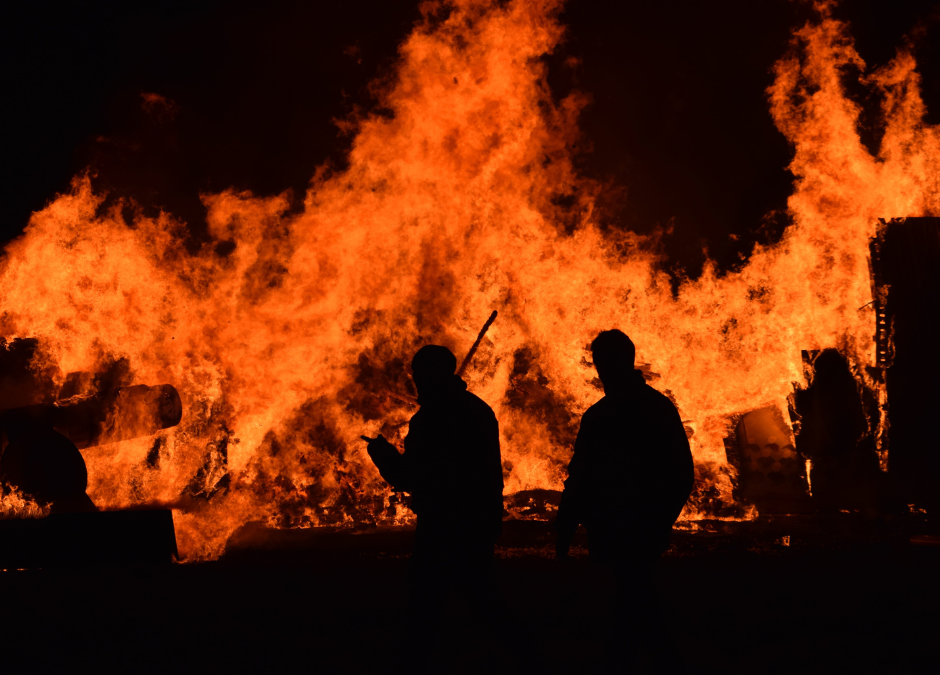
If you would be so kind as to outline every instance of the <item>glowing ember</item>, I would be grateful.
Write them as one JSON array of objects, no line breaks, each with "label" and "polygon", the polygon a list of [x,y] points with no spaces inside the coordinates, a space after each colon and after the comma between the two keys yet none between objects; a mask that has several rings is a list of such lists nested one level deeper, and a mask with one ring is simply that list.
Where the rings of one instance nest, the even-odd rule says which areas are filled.
[{"label": "glowing ember", "polygon": [[674,292],[650,241],[631,233],[602,230],[591,209],[598,188],[574,175],[569,153],[582,100],[575,95],[553,104],[539,56],[551,51],[562,34],[555,0],[499,2],[460,0],[446,19],[429,17],[402,44],[398,74],[381,101],[395,116],[361,119],[346,172],[315,176],[300,215],[287,214],[287,197],[265,199],[231,191],[203,196],[213,243],[192,254],[183,247],[185,228],[169,214],[125,222],[120,205],[104,210],[87,177],[32,217],[24,235],[9,245],[2,266],[0,336],[37,336],[60,373],[101,370],[116,358],[128,358],[134,382],[166,382],[178,388],[185,413],[180,426],[152,437],[86,449],[91,497],[104,509],[146,502],[176,504],[180,550],[189,559],[218,555],[234,529],[253,519],[284,526],[407,521],[368,459],[360,434],[400,439],[413,408],[380,392],[413,393],[404,366],[419,345],[437,341],[464,355],[492,309],[500,311],[466,374],[471,389],[491,404],[500,418],[507,491],[560,489],[579,414],[600,396],[586,346],[601,329],[622,327],[637,343],[639,360],[660,376],[651,383],[674,397],[692,436],[700,486],[685,516],[747,517],[748,508],[731,500],[732,477],[723,446],[731,414],[773,405],[784,411],[794,383],[805,382],[800,350],[838,347],[868,386],[878,389],[863,367],[876,364],[867,249],[879,218],[937,213],[938,133],[925,124],[913,57],[902,50],[892,63],[862,80],[884,94],[886,131],[878,156],[868,153],[855,132],[859,111],[839,84],[847,64],[863,68],[843,25],[827,16],[795,32],[793,51],[778,63],[769,101],[776,125],[794,145],[795,191],[788,204],[793,223],[777,246],[756,248],[744,269],[721,277],[713,265]]}]

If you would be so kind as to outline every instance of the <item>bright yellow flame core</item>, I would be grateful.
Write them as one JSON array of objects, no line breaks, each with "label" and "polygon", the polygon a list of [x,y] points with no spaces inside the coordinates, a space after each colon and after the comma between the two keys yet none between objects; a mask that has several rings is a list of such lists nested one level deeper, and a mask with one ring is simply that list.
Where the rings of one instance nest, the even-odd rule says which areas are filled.
[{"label": "bright yellow flame core", "polygon": [[[501,311],[467,376],[471,388],[494,407],[501,424],[508,493],[531,488],[560,489],[568,456],[571,421],[599,397],[586,348],[597,331],[618,326],[634,338],[640,362],[649,362],[689,423],[699,479],[715,501],[731,504],[731,475],[723,447],[728,415],[768,405],[784,407],[795,383],[804,383],[800,349],[840,348],[862,379],[874,359],[874,323],[869,282],[868,245],[878,218],[937,213],[938,131],[925,125],[914,58],[903,50],[892,63],[862,80],[885,94],[885,134],[878,157],[868,153],[855,132],[859,111],[839,83],[849,66],[865,69],[843,25],[825,15],[795,32],[792,53],[779,62],[769,96],[774,121],[796,148],[790,169],[797,177],[789,208],[793,223],[777,246],[757,248],[741,271],[720,276],[712,266],[674,293],[650,242],[631,233],[602,231],[591,210],[596,187],[574,175],[569,153],[581,100],[577,95],[553,104],[539,56],[551,51],[562,33],[555,0],[518,0],[501,7],[488,0],[460,0],[447,20],[423,22],[403,43],[397,78],[382,96],[395,117],[373,116],[359,121],[347,171],[314,176],[302,214],[289,214],[287,197],[263,198],[231,191],[204,196],[213,243],[192,255],[182,246],[184,227],[169,215],[124,222],[119,208],[105,209],[85,177],[31,219],[24,235],[8,246],[2,266],[0,335],[40,337],[63,372],[94,369],[106,357],[127,356],[138,382],[175,384],[184,400],[184,422],[167,433],[156,469],[144,462],[153,438],[85,450],[94,501],[112,509],[143,501],[173,503],[195,483],[210,489],[228,470],[231,484],[176,518],[181,550],[189,559],[216,556],[234,529],[249,520],[305,525],[370,518],[390,523],[386,489],[364,452],[361,433],[404,434],[411,409],[369,396],[374,389],[405,387],[404,364],[420,344],[437,341],[463,355],[492,308]],[[512,397],[519,352],[538,367],[547,404]],[[236,244],[228,256],[215,252],[219,240]],[[556,206],[565,195],[575,195],[574,208]]]}]

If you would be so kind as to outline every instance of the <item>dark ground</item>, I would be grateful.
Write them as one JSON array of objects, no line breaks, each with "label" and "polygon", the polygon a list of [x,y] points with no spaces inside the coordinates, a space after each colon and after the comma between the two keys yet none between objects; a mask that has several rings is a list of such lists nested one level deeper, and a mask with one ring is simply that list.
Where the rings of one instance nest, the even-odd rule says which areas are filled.
[{"label": "dark ground", "polygon": [[[407,636],[405,578],[411,533],[403,530],[360,533],[313,531],[274,532],[248,528],[233,539],[228,553],[220,561],[166,567],[11,571],[0,574],[0,651],[4,673],[88,672],[104,673],[245,672],[394,673],[396,646]],[[922,521],[871,521],[853,513],[824,518],[779,518],[758,523],[720,524],[695,533],[679,532],[661,566],[659,584],[673,613],[672,624],[681,653],[694,673],[904,673],[937,672],[936,640],[940,626],[940,548]],[[535,673],[595,672],[586,654],[595,643],[604,587],[582,554],[567,566],[552,559],[544,523],[510,522],[499,549],[498,570],[504,599],[520,631],[518,640],[529,640]],[[455,596],[447,622],[449,636],[438,657],[439,673],[508,672],[491,638],[473,627]]]}]

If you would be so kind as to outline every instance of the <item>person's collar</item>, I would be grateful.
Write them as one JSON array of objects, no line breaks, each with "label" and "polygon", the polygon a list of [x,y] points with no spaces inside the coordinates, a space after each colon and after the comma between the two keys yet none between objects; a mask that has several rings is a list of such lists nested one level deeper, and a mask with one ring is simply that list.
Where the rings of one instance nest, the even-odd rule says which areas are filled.
[{"label": "person's collar", "polygon": [[634,394],[647,384],[641,370],[634,369],[629,375],[622,380],[604,384],[605,395],[610,396],[629,396]]},{"label": "person's collar", "polygon": [[441,386],[425,392],[419,395],[417,400],[419,405],[423,406],[452,398],[462,392],[467,390],[467,383],[458,376],[455,375]]}]

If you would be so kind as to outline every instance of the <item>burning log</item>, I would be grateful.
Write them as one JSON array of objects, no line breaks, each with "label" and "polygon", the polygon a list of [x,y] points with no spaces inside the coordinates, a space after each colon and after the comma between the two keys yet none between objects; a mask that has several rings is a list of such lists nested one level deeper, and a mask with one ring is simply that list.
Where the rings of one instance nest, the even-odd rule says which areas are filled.
[{"label": "burning log", "polygon": [[54,427],[72,440],[80,448],[116,442],[153,434],[159,431],[178,425],[182,417],[182,404],[179,394],[173,386],[165,384],[153,386],[136,385],[119,389],[112,403],[98,398],[75,401],[71,399],[56,404],[53,414]]},{"label": "burning log", "polygon": [[0,426],[10,440],[33,428],[52,428],[73,442],[80,449],[145,436],[178,425],[182,416],[182,402],[174,386],[165,384],[156,386],[136,385],[118,389],[115,395],[76,396],[50,404],[26,406],[0,412]]},{"label": "burning log", "polygon": [[69,372],[63,387],[56,387],[54,374],[58,369],[43,356],[39,340],[35,338],[18,338],[8,342],[0,338],[0,432],[4,437],[4,445],[35,429],[54,429],[70,440],[80,449],[145,436],[178,425],[182,416],[182,404],[178,391],[170,384],[117,386],[107,384],[107,373]]}]

